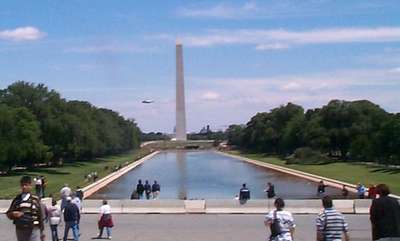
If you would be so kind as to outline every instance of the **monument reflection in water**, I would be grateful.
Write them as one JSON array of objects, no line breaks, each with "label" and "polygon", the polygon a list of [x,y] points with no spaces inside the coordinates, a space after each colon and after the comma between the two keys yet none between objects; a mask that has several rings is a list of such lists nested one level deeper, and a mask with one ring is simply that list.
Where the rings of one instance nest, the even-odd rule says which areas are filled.
[{"label": "monument reflection in water", "polygon": [[[162,152],[131,171],[106,187],[89,197],[93,199],[129,199],[132,192],[135,188],[138,180],[149,180],[151,185],[155,179],[161,184],[161,192],[160,199],[233,199],[238,192],[242,184],[246,182],[251,191],[251,198],[256,199],[261,199],[266,198],[265,190],[267,182],[271,182],[275,184],[277,196],[290,199],[294,199],[317,198],[317,184],[300,178],[284,174],[244,162],[237,159],[225,156],[212,151],[170,151],[166,152]],[[340,196],[340,190],[332,188],[327,188],[327,193],[334,196]]]}]

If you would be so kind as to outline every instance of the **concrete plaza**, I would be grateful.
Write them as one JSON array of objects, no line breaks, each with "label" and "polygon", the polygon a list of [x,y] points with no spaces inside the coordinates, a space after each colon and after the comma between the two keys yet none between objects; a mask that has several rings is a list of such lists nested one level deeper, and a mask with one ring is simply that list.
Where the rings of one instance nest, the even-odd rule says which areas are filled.
[{"label": "concrete plaza", "polygon": [[[113,229],[112,240],[121,241],[244,241],[248,240],[257,241],[266,241],[267,231],[263,224],[264,215],[236,214],[201,214],[197,215],[193,214],[114,214],[113,217],[115,225]],[[351,239],[353,241],[367,241],[371,240],[371,235],[369,219],[369,215],[346,215],[346,219],[349,223]],[[315,226],[314,228],[315,215],[294,215],[296,226],[295,241],[315,241]],[[97,233],[97,214],[83,214],[81,221],[81,241],[91,240]],[[2,233],[0,237],[0,241],[9,241],[16,240],[14,228],[10,220],[8,220],[4,214],[0,214],[0,225]],[[52,240],[46,223],[46,231],[47,235],[46,240]],[[59,228],[59,234],[62,238],[63,228],[63,224]]]}]

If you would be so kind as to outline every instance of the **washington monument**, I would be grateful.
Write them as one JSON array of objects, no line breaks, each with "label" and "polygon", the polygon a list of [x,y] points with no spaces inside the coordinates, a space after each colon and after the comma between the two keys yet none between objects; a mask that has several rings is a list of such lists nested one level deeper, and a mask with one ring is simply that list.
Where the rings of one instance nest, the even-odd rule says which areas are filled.
[{"label": "washington monument", "polygon": [[187,139],[186,132],[186,117],[185,104],[184,81],[183,58],[183,50],[182,45],[178,40],[176,43],[176,140],[184,141]]}]

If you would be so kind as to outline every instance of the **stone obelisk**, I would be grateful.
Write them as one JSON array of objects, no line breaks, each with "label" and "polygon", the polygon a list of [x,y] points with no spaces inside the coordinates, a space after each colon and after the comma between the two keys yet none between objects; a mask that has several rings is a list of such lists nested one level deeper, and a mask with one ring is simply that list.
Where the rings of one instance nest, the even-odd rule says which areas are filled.
[{"label": "stone obelisk", "polygon": [[186,130],[186,119],[185,102],[184,85],[184,81],[183,58],[183,48],[181,43],[177,39],[176,46],[176,140],[180,141],[184,141],[187,139]]}]

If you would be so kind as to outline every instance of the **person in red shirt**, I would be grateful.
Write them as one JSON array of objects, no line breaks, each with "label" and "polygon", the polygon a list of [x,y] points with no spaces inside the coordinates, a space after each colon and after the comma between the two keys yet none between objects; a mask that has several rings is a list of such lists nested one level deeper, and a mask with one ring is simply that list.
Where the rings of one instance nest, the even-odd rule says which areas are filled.
[{"label": "person in red shirt", "polygon": [[372,184],[371,184],[368,189],[368,198],[371,199],[375,199],[377,195],[377,193],[376,186]]}]

